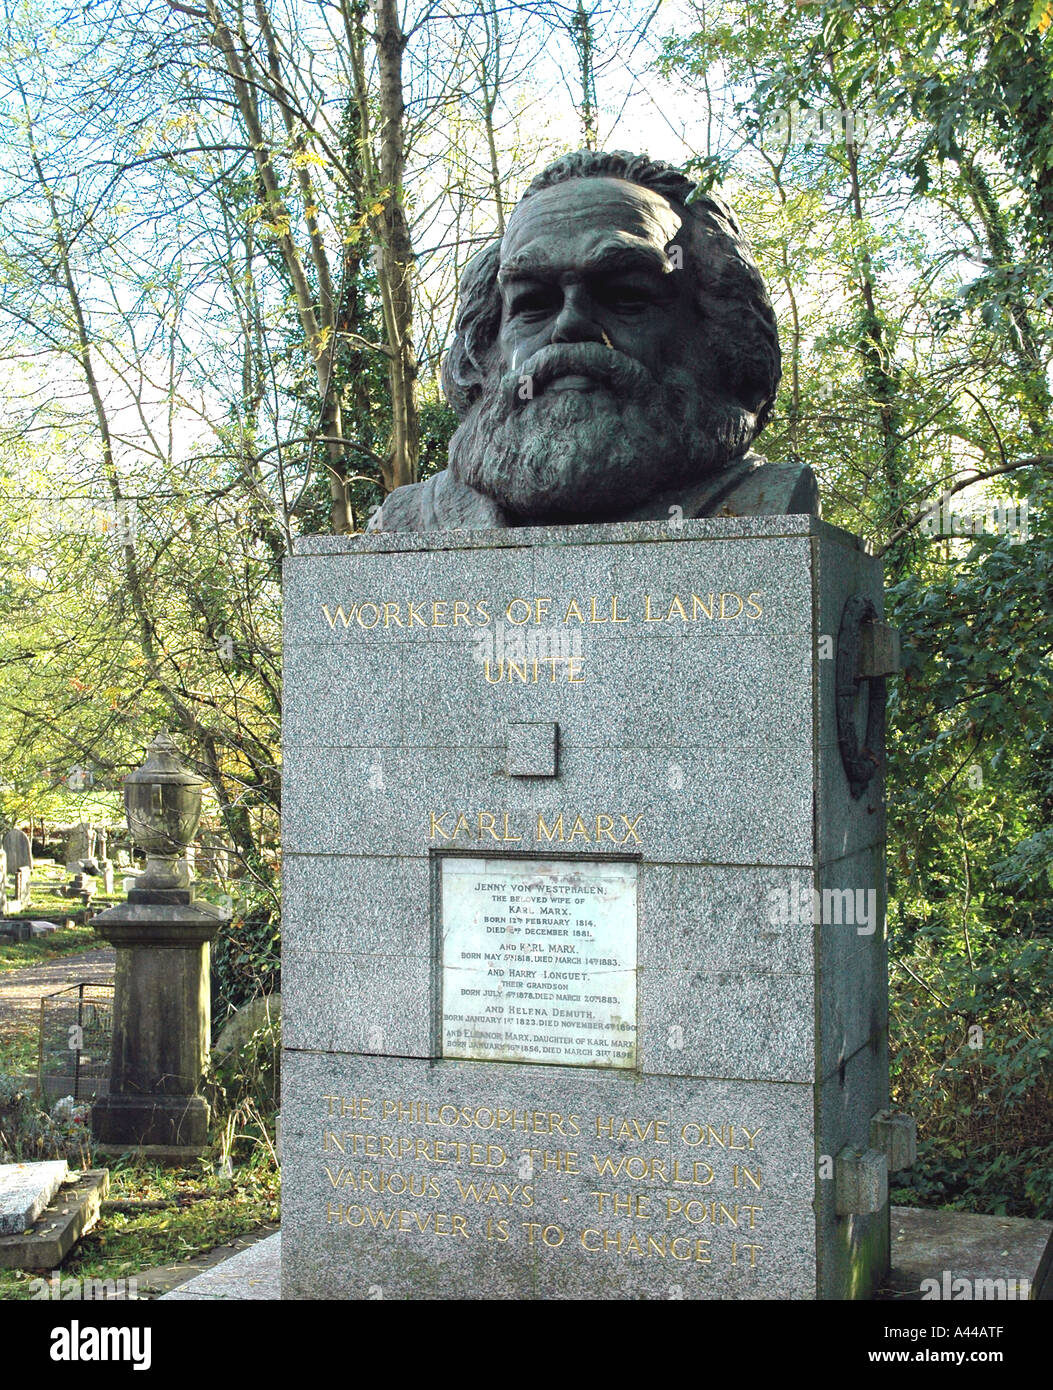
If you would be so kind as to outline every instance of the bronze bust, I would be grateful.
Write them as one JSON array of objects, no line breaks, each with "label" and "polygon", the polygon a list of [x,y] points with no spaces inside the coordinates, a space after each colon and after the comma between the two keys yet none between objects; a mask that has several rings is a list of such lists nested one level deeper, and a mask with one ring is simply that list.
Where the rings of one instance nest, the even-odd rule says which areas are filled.
[{"label": "bronze bust", "polygon": [[455,339],[442,367],[443,389],[460,418],[446,471],[390,493],[370,530],[418,531],[727,515],[819,513],[815,477],[805,466],[769,464],[749,448],[771,413],[781,369],[776,320],[763,282],[732,210],[672,167],[641,155],[581,150],[548,165],[531,183],[508,221],[504,236],[474,257],[462,275]]}]

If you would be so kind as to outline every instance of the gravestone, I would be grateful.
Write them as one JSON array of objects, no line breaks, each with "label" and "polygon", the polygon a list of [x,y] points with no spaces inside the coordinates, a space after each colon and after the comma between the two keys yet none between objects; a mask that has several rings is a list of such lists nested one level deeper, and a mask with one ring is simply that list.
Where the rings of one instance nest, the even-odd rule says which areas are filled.
[{"label": "gravestone", "polygon": [[285,1298],[867,1298],[889,1266],[887,1171],[905,1160],[899,1117],[888,1115],[882,709],[882,568],[853,537],[806,514],[303,539],[286,563],[283,790],[283,1277]]},{"label": "gravestone", "polygon": [[31,845],[29,838],[23,830],[17,828],[13,828],[4,833],[3,840],[3,847],[7,860],[7,872],[16,873],[22,867],[31,869],[33,863]]},{"label": "gravestone", "polygon": [[99,861],[99,869],[102,880],[102,891],[107,896],[112,896],[115,890],[114,869],[114,865],[112,861],[108,859],[103,859]]},{"label": "gravestone", "polygon": [[206,834],[197,849],[197,857],[196,868],[199,875],[204,878],[216,878],[225,879],[230,876],[230,856],[228,847],[218,838]]},{"label": "gravestone", "polygon": [[94,857],[96,838],[94,828],[87,823],[82,822],[75,826],[68,839],[66,853],[66,867],[69,872],[74,873],[79,872],[81,862]]},{"label": "gravestone", "polygon": [[29,905],[30,897],[30,890],[31,874],[29,866],[23,865],[15,871],[15,890],[14,899],[17,905],[16,910],[20,911]]}]

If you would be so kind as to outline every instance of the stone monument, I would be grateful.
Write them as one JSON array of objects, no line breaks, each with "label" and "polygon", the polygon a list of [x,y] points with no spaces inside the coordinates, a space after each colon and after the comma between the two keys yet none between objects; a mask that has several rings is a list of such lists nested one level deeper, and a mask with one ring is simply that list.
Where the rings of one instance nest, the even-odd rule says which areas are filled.
[{"label": "stone monument", "polygon": [[580,153],[541,173],[510,219],[504,239],[469,265],[444,385],[463,419],[444,475],[392,494],[364,538],[307,537],[286,562],[283,838],[283,1285],[285,1298],[866,1298],[889,1266],[887,1171],[910,1162],[911,1122],[888,1112],[886,965],[884,934],[883,679],[896,665],[882,614],[882,569],[854,537],[820,522],[811,472],[763,462],[749,447],[770,412],[780,369],[774,315],[732,212],[667,167],[633,155]]},{"label": "stone monument", "polygon": [[200,820],[202,779],[184,768],[172,739],[162,731],[151,744],[143,767],[125,778],[125,801],[131,835],[147,856],[147,869],[130,890],[127,901],[94,917],[92,927],[117,948],[109,1094],[94,1101],[91,1114],[92,1132],[101,1151],[138,1150],[150,1156],[183,1160],[200,1154],[208,1143],[209,1106],[198,1090],[208,1056],[210,1033],[210,942],[230,914],[196,898],[184,854]]},{"label": "stone monument", "polygon": [[8,872],[16,874],[21,867],[31,870],[33,865],[31,843],[27,834],[16,826],[6,831],[3,837],[3,846],[7,859]]}]

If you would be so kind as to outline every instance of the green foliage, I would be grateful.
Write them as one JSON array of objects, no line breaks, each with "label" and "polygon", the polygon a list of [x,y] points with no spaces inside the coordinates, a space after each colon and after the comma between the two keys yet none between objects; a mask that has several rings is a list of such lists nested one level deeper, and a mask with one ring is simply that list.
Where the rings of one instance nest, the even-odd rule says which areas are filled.
[{"label": "green foliage", "polygon": [[[889,619],[903,635],[905,672],[891,683],[888,714],[889,910],[894,1097],[921,1123],[920,1163],[899,1190],[901,1199],[1028,1215],[1053,1215],[1049,1154],[1053,1140],[1053,662],[1053,541],[1048,526],[1053,438],[1050,391],[1053,212],[1053,40],[1048,9],[1020,0],[1008,4],[853,6],[841,3],[778,7],[728,0],[694,8],[699,23],[666,40],[660,69],[697,95],[709,135],[692,164],[705,182],[721,181],[747,228],[779,314],[785,368],[776,414],[761,444],[770,457],[799,459],[817,469],[826,517],[885,548]],[[972,472],[1000,475],[951,500],[957,510],[985,510],[993,497],[1028,502],[1030,536],[928,537],[913,521],[920,507]],[[801,111],[865,111],[864,131],[856,142],[801,133]]]},{"label": "green foliage", "polygon": [[219,932],[213,944],[211,962],[213,1031],[217,1034],[235,1011],[248,1001],[261,995],[268,995],[280,989],[280,915],[278,899],[273,890],[252,892],[235,902],[231,919]]},{"label": "green foliage", "polygon": [[[186,1169],[110,1158],[110,1205],[94,1227],[74,1248],[62,1265],[62,1278],[137,1280],[137,1297],[149,1297],[151,1288],[145,1273],[163,1266],[171,1268],[279,1218],[279,1178],[273,1163],[256,1161],[237,1164],[228,1175],[215,1174],[211,1164],[202,1163]],[[31,1272],[0,1270],[0,1301],[32,1299],[36,1288]],[[189,1265],[186,1276],[195,1272]]]},{"label": "green foliage", "polygon": [[91,1168],[91,1137],[84,1123],[71,1119],[67,1121],[56,1119],[41,1109],[32,1092],[12,1078],[0,1074],[0,1163],[29,1162],[65,1158],[73,1168]]},{"label": "green foliage", "polygon": [[221,1054],[214,1049],[204,1089],[217,1122],[231,1127],[234,1135],[238,1134],[239,1122],[247,1120],[265,1121],[273,1129],[274,1118],[280,1108],[281,1021],[277,1012],[228,1052]]}]

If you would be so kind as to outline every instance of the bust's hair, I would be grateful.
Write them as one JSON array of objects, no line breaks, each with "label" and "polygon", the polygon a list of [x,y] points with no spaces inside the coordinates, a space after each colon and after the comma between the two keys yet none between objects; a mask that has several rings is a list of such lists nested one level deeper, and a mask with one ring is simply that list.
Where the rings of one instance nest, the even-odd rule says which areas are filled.
[{"label": "bust's hair", "polygon": [[[723,384],[730,394],[757,414],[756,436],[770,417],[781,372],[781,360],[775,316],[759,270],[733,211],[718,195],[700,192],[696,183],[671,165],[629,152],[578,150],[551,163],[531,181],[520,201],[560,183],[577,178],[620,178],[657,192],[684,213],[688,242],[685,268],[691,278],[700,314],[709,326]],[[480,395],[500,326],[502,305],[497,282],[501,242],[496,240],[474,256],[461,275],[454,341],[442,365],[442,388],[459,417],[464,418]]]}]

